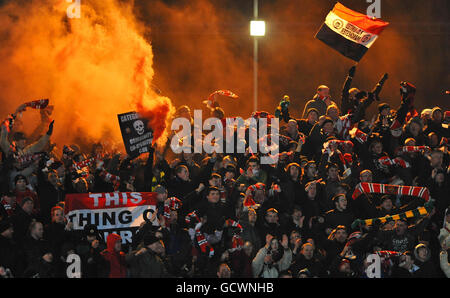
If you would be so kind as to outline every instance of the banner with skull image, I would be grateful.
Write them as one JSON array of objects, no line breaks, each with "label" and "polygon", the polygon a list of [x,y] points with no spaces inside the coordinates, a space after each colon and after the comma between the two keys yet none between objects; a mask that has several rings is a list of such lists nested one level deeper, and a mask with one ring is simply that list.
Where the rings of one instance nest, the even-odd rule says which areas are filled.
[{"label": "banner with skull image", "polygon": [[119,125],[121,130],[122,136],[127,153],[130,157],[134,158],[138,156],[142,153],[148,152],[148,146],[152,143],[153,139],[153,131],[148,126],[148,120],[140,117],[138,113],[134,112],[127,112],[129,113],[118,114]]}]

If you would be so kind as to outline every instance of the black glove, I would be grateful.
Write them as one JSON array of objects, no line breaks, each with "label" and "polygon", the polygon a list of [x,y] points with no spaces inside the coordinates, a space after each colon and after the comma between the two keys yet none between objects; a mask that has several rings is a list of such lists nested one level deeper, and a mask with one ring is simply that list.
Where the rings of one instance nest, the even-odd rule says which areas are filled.
[{"label": "black glove", "polygon": [[47,132],[47,135],[51,136],[53,132],[53,130],[54,120],[50,123],[49,128]]},{"label": "black glove", "polygon": [[353,77],[355,73],[356,69],[356,66],[352,66],[349,70],[348,75],[351,77]]}]

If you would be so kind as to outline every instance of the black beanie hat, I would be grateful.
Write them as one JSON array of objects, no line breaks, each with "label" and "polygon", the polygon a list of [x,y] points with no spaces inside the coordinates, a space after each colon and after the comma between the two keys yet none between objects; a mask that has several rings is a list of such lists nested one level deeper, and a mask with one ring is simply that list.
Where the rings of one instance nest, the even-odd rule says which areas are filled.
[{"label": "black beanie hat", "polygon": [[15,176],[14,180],[14,184],[17,184],[18,180],[23,179],[25,180],[28,185],[28,181],[27,179],[24,175],[20,174],[16,176]]}]

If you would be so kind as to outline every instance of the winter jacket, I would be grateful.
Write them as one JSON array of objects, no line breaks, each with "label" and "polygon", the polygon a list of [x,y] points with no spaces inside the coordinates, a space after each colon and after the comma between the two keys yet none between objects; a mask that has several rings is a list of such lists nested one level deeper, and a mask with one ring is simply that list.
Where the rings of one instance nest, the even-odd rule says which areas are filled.
[{"label": "winter jacket", "polygon": [[139,255],[136,255],[137,251],[133,251],[126,256],[126,260],[130,267],[130,277],[135,278],[160,278],[169,277],[164,263],[161,257],[149,249],[147,251]]},{"label": "winter jacket", "polygon": [[277,278],[280,271],[286,270],[290,267],[292,259],[292,251],[289,249],[285,249],[282,258],[277,263],[270,265],[264,264],[264,259],[268,252],[268,250],[265,246],[260,249],[255,257],[252,262],[253,275],[255,278],[259,277],[266,278]]},{"label": "winter jacket", "polygon": [[[306,118],[307,112],[310,108],[314,108],[318,110],[319,114],[318,116],[325,115],[326,113],[327,107],[328,107],[324,100],[320,99],[318,94],[315,94],[312,100],[309,100],[306,104],[303,111],[302,117],[303,119]],[[330,105],[335,105],[337,104],[333,101],[330,101]]]},{"label": "winter jacket", "polygon": [[117,252],[115,249],[115,245],[118,241],[122,242],[122,238],[118,234],[112,233],[107,236],[107,249],[101,252],[101,256],[107,261],[108,265],[107,272],[109,272],[105,275],[109,278],[125,278],[127,273],[127,269],[126,264],[125,255],[123,251]]}]

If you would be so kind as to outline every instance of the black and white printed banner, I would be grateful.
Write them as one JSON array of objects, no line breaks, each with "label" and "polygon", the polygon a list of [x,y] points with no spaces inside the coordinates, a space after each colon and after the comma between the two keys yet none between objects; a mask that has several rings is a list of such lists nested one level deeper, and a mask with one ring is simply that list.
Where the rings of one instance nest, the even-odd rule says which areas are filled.
[{"label": "black and white printed banner", "polygon": [[133,158],[138,156],[142,153],[148,152],[148,146],[152,143],[153,139],[153,132],[148,126],[148,120],[142,118],[135,112],[129,112],[127,113],[119,114],[118,118],[124,144],[128,155]]}]

